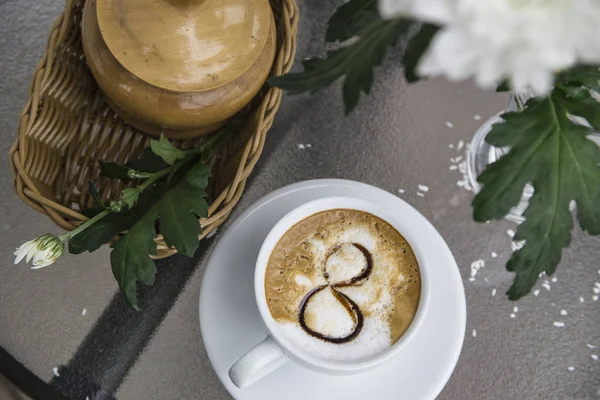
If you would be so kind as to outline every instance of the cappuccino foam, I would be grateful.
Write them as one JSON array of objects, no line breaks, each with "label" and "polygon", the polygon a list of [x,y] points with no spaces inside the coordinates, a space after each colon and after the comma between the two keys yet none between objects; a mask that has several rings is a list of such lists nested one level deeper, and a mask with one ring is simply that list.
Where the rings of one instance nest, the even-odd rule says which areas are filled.
[{"label": "cappuccino foam", "polygon": [[309,217],[292,227],[280,240],[271,254],[265,277],[265,287],[269,309],[282,332],[301,349],[317,356],[337,360],[356,360],[364,358],[386,349],[398,340],[410,326],[419,304],[421,284],[417,261],[408,243],[391,225],[374,215],[356,210],[339,209],[322,212]]}]

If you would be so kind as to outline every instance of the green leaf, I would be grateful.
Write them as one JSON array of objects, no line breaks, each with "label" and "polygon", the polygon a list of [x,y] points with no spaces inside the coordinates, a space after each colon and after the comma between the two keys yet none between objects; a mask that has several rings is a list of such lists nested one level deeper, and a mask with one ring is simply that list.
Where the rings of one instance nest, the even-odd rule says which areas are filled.
[{"label": "green leaf", "polygon": [[176,248],[180,253],[192,257],[199,244],[198,237],[202,232],[198,217],[208,217],[208,205],[204,198],[206,194],[202,189],[198,189],[191,186],[185,181],[181,181],[175,188],[163,196],[157,206],[160,215],[159,226],[164,238],[166,244]]},{"label": "green leaf", "polygon": [[121,200],[127,205],[129,209],[133,208],[137,201],[141,193],[141,189],[137,187],[135,188],[127,188],[123,190],[120,199]]},{"label": "green leaf", "polygon": [[97,188],[91,179],[88,182],[90,191],[96,203],[99,207],[103,207],[103,205]]},{"label": "green leaf", "polygon": [[187,154],[185,151],[177,148],[162,134],[159,140],[150,140],[150,146],[153,153],[157,155],[169,165],[173,165],[177,160],[185,158]]},{"label": "green leaf", "polygon": [[154,241],[156,234],[154,224],[157,214],[153,208],[128,231],[128,233],[121,238],[113,245],[113,249],[110,256],[112,270],[121,290],[127,301],[134,309],[139,310],[137,303],[136,292],[137,280],[141,281],[147,285],[153,285],[156,271],[156,267],[154,261],[148,256],[157,254],[156,245]]},{"label": "green leaf", "polygon": [[[111,255],[111,262],[114,274],[128,302],[132,307],[137,308],[136,289],[136,281],[140,280],[148,285],[153,283],[155,271],[154,264],[148,255],[156,255],[154,222],[159,218],[159,228],[167,245],[173,246],[182,254],[192,257],[199,244],[198,237],[202,232],[198,217],[208,217],[208,205],[205,199],[206,193],[203,189],[192,186],[187,182],[197,173],[191,171],[202,171],[203,168],[198,167],[200,156],[194,161],[187,162],[177,172],[170,183],[163,183],[163,192],[151,194],[156,201],[149,207],[145,207],[145,212],[131,228],[114,246]],[[133,211],[143,206],[142,202],[148,192],[144,192]]]},{"label": "green leaf", "polygon": [[519,226],[514,239],[518,241],[525,240],[525,246],[513,254],[507,265],[508,270],[516,273],[515,280],[508,293],[510,300],[517,300],[531,291],[541,271],[551,276],[562,258],[562,249],[570,244],[573,222],[569,204],[572,199],[577,203],[577,219],[582,229],[593,235],[600,235],[600,152],[597,145],[586,137],[595,131],[571,121],[569,115],[600,115],[600,103],[590,101],[584,102],[575,101],[556,89],[549,98],[541,99],[529,99],[524,111],[506,113],[502,115],[504,122],[494,125],[486,141],[497,147],[510,147],[510,152],[488,167],[477,179],[484,186],[473,202],[475,220],[480,221],[502,218],[520,200],[525,184],[531,183],[535,191],[524,214],[526,221]]},{"label": "green leaf", "polygon": [[350,113],[358,103],[361,92],[369,94],[373,81],[373,71],[376,66],[380,65],[389,45],[393,44],[400,35],[406,32],[413,22],[401,19],[393,20],[382,20],[378,18],[362,27],[356,35],[359,39],[343,48],[328,52],[325,59],[320,58],[308,59],[303,62],[304,72],[284,75],[270,78],[269,82],[274,86],[285,89],[291,94],[296,94],[308,92],[313,93],[329,85],[344,76],[343,95],[346,115]]},{"label": "green leaf", "polygon": [[80,213],[88,218],[92,218],[98,214],[105,210],[105,208],[103,207],[91,207],[93,208],[89,208],[81,210]]},{"label": "green leaf", "polygon": [[211,170],[207,165],[202,162],[198,163],[188,171],[184,178],[189,185],[196,188],[205,190],[208,186],[208,180],[211,175]]},{"label": "green leaf", "polygon": [[405,72],[405,76],[408,82],[411,83],[418,81],[419,77],[416,71],[416,67],[421,57],[430,45],[431,41],[439,29],[439,27],[435,25],[427,23],[423,23],[420,27],[418,31],[409,38],[403,58],[403,63]]},{"label": "green leaf", "polygon": [[102,175],[109,178],[125,180],[129,180],[131,179],[128,174],[129,169],[130,169],[127,165],[109,162],[100,162],[101,172]]},{"label": "green leaf", "polygon": [[[146,191],[139,197],[138,202],[134,208],[121,213],[111,213],[81,232],[69,239],[68,246],[69,253],[74,254],[80,254],[86,251],[93,252],[111,240],[118,234],[132,227],[159,199],[166,187],[160,186]],[[88,209],[84,215],[90,217],[94,216],[95,209]]]},{"label": "green leaf", "polygon": [[330,42],[345,41],[355,37],[364,27],[373,22],[380,19],[377,10],[377,2],[374,0],[350,0],[349,2],[342,5],[336,11],[330,18],[328,22],[328,28],[326,32],[326,41]]},{"label": "green leaf", "polygon": [[131,169],[142,172],[153,173],[163,170],[169,166],[161,157],[155,154],[151,148],[145,148],[138,159],[128,162],[127,166]]},{"label": "green leaf", "polygon": [[580,65],[564,71],[559,74],[556,81],[564,85],[577,86],[582,86],[595,91],[600,92],[600,72],[598,66],[586,65]]},{"label": "green leaf", "polygon": [[145,148],[138,159],[133,160],[123,164],[108,162],[102,162],[100,163],[102,175],[109,178],[118,179],[128,181],[132,179],[128,173],[131,169],[142,172],[154,173],[166,168],[170,165],[164,162],[162,158],[153,153],[152,148]]}]

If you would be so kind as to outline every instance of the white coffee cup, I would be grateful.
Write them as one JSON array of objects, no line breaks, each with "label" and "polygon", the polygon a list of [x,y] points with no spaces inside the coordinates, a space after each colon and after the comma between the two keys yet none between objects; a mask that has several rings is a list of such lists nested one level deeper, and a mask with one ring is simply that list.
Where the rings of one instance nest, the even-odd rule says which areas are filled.
[{"label": "white coffee cup", "polygon": [[[238,388],[244,388],[261,379],[290,360],[315,371],[328,374],[343,375],[357,373],[377,366],[399,353],[416,334],[423,320],[429,304],[430,294],[430,274],[433,267],[426,252],[436,251],[429,248],[425,251],[428,241],[422,232],[416,231],[402,216],[369,201],[351,197],[327,197],[307,203],[293,210],[283,217],[272,229],[263,243],[256,261],[254,287],[258,308],[268,331],[268,336],[237,361],[229,370],[229,377]],[[402,337],[387,349],[366,358],[345,361],[327,359],[308,353],[284,335],[277,323],[271,315],[267,302],[265,290],[265,275],[270,255],[281,238],[297,223],[317,213],[335,209],[352,209],[370,213],[384,220],[402,234],[410,245],[418,262],[421,278],[421,296],[417,311],[411,324]]]}]

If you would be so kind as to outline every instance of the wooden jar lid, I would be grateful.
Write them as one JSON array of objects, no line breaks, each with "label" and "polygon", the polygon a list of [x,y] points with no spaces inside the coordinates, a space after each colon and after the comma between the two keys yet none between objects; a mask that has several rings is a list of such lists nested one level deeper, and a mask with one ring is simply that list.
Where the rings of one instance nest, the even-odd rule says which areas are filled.
[{"label": "wooden jar lid", "polygon": [[241,76],[257,61],[269,36],[271,13],[268,1],[260,0],[98,0],[97,7],[98,24],[103,38],[110,51],[124,68],[142,80],[157,87],[176,92],[202,92],[223,86]]}]

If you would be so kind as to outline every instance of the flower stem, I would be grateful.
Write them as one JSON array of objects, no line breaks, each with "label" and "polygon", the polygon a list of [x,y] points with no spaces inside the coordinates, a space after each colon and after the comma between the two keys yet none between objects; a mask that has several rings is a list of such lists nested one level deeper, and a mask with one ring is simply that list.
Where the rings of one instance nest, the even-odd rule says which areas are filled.
[{"label": "flower stem", "polygon": [[63,241],[72,237],[76,235],[86,229],[91,225],[95,223],[103,218],[111,212],[108,210],[104,210],[98,214],[77,227],[70,232],[66,232],[59,236],[59,240]]}]

